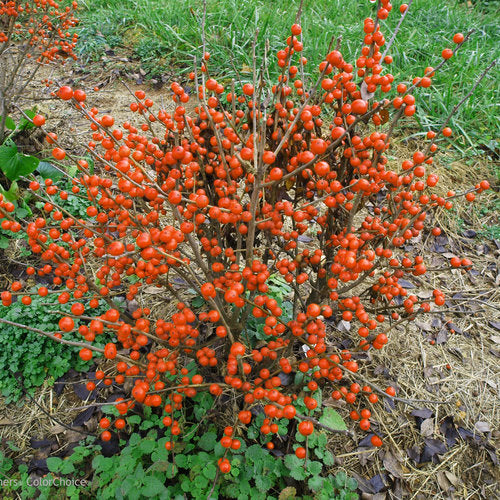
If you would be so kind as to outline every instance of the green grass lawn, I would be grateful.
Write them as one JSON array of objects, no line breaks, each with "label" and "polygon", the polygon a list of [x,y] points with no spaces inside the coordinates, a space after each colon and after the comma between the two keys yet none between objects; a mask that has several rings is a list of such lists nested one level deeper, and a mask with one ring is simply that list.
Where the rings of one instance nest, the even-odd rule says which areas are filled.
[{"label": "green grass lawn", "polygon": [[[451,39],[454,33],[476,30],[465,47],[434,79],[432,88],[418,90],[421,97],[417,119],[423,128],[438,127],[452,108],[467,92],[490,61],[498,57],[500,50],[499,8],[496,2],[486,0],[474,2],[474,7],[468,7],[467,3],[450,0],[415,0],[391,51],[394,58],[392,71],[398,83],[422,75],[425,67],[438,65],[442,48],[453,46]],[[83,60],[98,60],[108,48],[131,51],[151,77],[172,70],[173,65],[181,74],[192,70],[194,55],[201,56],[201,42],[199,19],[202,13],[202,1],[170,0],[87,0],[80,15],[80,49]],[[281,48],[295,18],[299,0],[207,0],[207,44],[212,55],[211,68],[217,68],[219,77],[235,77],[235,69],[248,79],[245,69],[251,65],[253,37],[258,26],[258,53],[262,54],[265,40],[269,38],[272,56]],[[342,51],[347,61],[354,62],[359,53],[363,19],[373,13],[373,4],[368,0],[305,0],[302,19],[307,70],[312,74],[326,52],[331,35],[342,36]],[[496,67],[483,81],[471,98],[453,118],[452,125],[460,139],[459,144],[462,152],[481,143],[494,149],[499,140],[500,114],[498,107],[498,83],[499,71]],[[394,2],[394,10],[382,27],[388,41],[399,19],[399,2]]]}]

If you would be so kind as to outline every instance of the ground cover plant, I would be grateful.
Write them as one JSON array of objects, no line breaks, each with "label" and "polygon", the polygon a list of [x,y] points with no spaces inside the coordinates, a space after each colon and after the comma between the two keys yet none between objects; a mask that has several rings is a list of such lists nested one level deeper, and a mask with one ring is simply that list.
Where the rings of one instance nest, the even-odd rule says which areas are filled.
[{"label": "ground cover plant", "polygon": [[[426,300],[409,291],[424,274],[471,270],[472,261],[457,255],[437,269],[426,263],[426,256],[407,246],[417,237],[440,237],[441,230],[435,218],[458,202],[472,203],[490,184],[482,180],[465,192],[441,191],[433,165],[436,152],[452,138],[449,119],[484,80],[495,63],[485,64],[474,84],[463,90],[460,102],[414,153],[393,167],[387,159],[395,131],[414,117],[419,93],[437,80],[473,33],[450,33],[448,46],[441,48],[439,62],[402,81],[392,76],[390,50],[395,38],[384,38],[384,20],[399,10],[400,31],[409,12],[407,5],[397,9],[384,0],[363,23],[362,48],[352,63],[345,60],[341,37],[332,37],[323,61],[313,70],[303,47],[300,9],[280,50],[272,53],[267,45],[257,58],[257,41],[252,42],[251,72],[245,80],[219,81],[205,33],[206,11],[201,14],[202,49],[186,84],[171,84],[172,109],[158,105],[142,90],[131,93],[130,120],[122,123],[93,107],[84,90],[64,85],[54,90],[54,97],[85,117],[90,131],[84,145],[91,158],[83,159],[63,147],[63,131],[49,131],[41,114],[23,117],[43,131],[55,162],[67,165],[68,188],[48,177],[20,176],[40,205],[31,220],[17,220],[13,201],[1,199],[2,230],[25,234],[35,262],[27,274],[48,281],[34,290],[18,279],[0,295],[6,311],[51,295],[57,299],[57,326],[46,331],[32,324],[0,318],[0,322],[78,349],[81,361],[94,362],[96,353],[105,357],[86,389],[106,401],[99,424],[102,447],[117,445],[124,451],[94,458],[95,484],[101,495],[129,495],[139,487],[139,495],[183,494],[193,481],[199,497],[224,496],[247,498],[251,494],[279,497],[283,492],[304,497],[352,497],[354,482],[328,475],[333,458],[326,446],[326,432],[340,435],[345,441],[363,436],[370,447],[384,446],[383,427],[373,414],[384,411],[384,401],[410,403],[392,387],[373,383],[373,359],[403,326],[445,304],[445,294],[437,288]],[[336,410],[322,405],[325,398],[345,402],[350,423]],[[72,473],[75,467],[53,459],[48,466],[55,475]],[[86,202],[85,216],[74,213],[67,202],[72,199]],[[100,348],[104,334],[112,339]],[[268,67],[278,67],[276,79]],[[79,170],[72,176],[70,164]]]},{"label": "ground cover plant", "polygon": [[[0,357],[0,389],[7,402],[16,401],[23,395],[24,390],[33,393],[33,389],[40,386],[50,377],[54,380],[62,376],[72,368],[81,371],[86,371],[88,364],[77,356],[78,349],[65,346],[42,336],[35,332],[27,332],[21,328],[9,324],[8,322],[16,322],[21,317],[27,324],[36,324],[42,331],[53,332],[57,330],[60,314],[51,312],[61,307],[55,295],[51,294],[43,298],[37,295],[32,298],[30,305],[19,301],[10,308],[3,308],[0,312],[1,317],[6,322],[2,326],[2,335],[0,339],[2,350]],[[68,338],[72,340],[79,340],[76,332]],[[69,304],[61,309],[70,310]]]}]

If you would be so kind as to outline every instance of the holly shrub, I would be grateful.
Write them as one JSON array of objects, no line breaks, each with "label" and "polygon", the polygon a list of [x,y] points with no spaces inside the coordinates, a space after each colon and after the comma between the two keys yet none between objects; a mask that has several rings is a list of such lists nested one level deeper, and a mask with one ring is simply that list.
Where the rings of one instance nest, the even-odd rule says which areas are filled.
[{"label": "holly shrub", "polygon": [[[455,34],[436,64],[406,82],[394,82],[383,23],[393,9],[388,0],[381,0],[373,18],[363,20],[361,53],[348,63],[340,41],[334,39],[314,81],[308,83],[299,16],[278,54],[255,56],[251,81],[218,82],[205,44],[188,82],[171,84],[172,109],[160,108],[140,89],[131,96],[130,121],[121,123],[87,103],[86,91],[62,85],[53,94],[88,119],[89,135],[86,147],[96,166],[91,173],[88,162],[65,150],[56,133],[45,131],[43,115],[32,118],[45,132],[55,160],[79,166],[69,191],[49,179],[42,182],[30,177],[29,189],[43,205],[39,214],[25,224],[12,217],[13,203],[1,201],[2,230],[26,233],[36,263],[27,273],[52,283],[30,292],[20,280],[0,295],[5,308],[19,301],[29,306],[33,295],[55,294],[61,304],[70,304],[69,312],[61,313],[57,329],[47,334],[53,341],[78,347],[81,360],[90,361],[97,352],[106,357],[105,383],[121,387],[124,395],[115,402],[116,414],[101,419],[102,441],[140,425],[141,408],[151,408],[163,433],[161,457],[172,466],[188,469],[197,465],[195,451],[178,463],[181,450],[192,450],[189,433],[193,401],[205,394],[211,398],[216,416],[209,448],[196,444],[207,453],[217,445],[221,453],[202,458],[208,480],[240,469],[241,451],[256,441],[270,452],[285,454],[283,465],[304,464],[298,479],[309,479],[308,465],[324,459],[325,452],[315,456],[320,431],[343,432],[348,440],[355,432],[370,433],[373,447],[383,443],[371,411],[383,398],[396,399],[394,387],[381,388],[374,384],[371,359],[390,341],[392,330],[445,303],[444,294],[436,288],[431,301],[421,300],[403,285],[429,272],[424,256],[405,246],[418,236],[438,236],[442,229],[433,226],[434,212],[450,209],[461,194],[470,202],[490,185],[484,180],[465,193],[443,192],[433,166],[439,143],[451,136],[446,120],[411,157],[390,163],[388,156],[395,131],[413,116],[420,87],[428,88],[448,59],[454,57],[469,35]],[[353,424],[348,427],[333,408],[322,417],[322,397],[347,402]],[[75,195],[87,201],[87,219],[76,217],[61,204]],[[456,256],[442,272],[465,272],[473,263]],[[278,81],[268,82],[267,64],[277,64],[282,71]],[[95,344],[105,333],[114,336],[102,349]],[[134,425],[125,420],[129,414],[140,415]],[[186,289],[195,290],[196,308]],[[99,390],[91,380],[88,390]],[[210,461],[219,468],[215,477]],[[409,11],[400,7],[402,19]],[[77,330],[81,340],[71,340]]]}]

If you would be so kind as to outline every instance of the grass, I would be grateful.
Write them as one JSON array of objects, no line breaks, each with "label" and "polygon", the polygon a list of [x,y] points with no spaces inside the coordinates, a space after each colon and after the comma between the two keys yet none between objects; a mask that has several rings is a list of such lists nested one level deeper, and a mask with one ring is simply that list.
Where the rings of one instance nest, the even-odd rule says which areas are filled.
[{"label": "grass", "polygon": [[[416,118],[423,130],[439,127],[449,111],[467,92],[490,61],[498,57],[500,36],[498,5],[493,1],[461,2],[450,0],[416,0],[391,50],[394,60],[391,70],[397,82],[410,80],[415,76],[422,75],[425,67],[438,65],[442,48],[453,46],[451,39],[454,33],[476,29],[467,46],[436,76],[432,89],[419,89],[420,105]],[[84,60],[99,60],[107,49],[131,51],[151,77],[172,70],[172,65],[181,73],[191,71],[194,57],[201,54],[200,24],[201,2],[152,0],[103,0],[96,2],[87,1],[80,15],[80,51]],[[230,79],[239,72],[242,79],[252,79],[249,70],[252,64],[252,42],[257,26],[260,30],[257,38],[258,54],[262,53],[265,40],[269,38],[272,62],[276,51],[283,47],[298,6],[297,0],[207,0],[207,42],[212,58],[212,68],[218,68],[218,77]],[[342,52],[347,60],[354,61],[359,53],[363,18],[373,14],[374,5],[368,0],[305,0],[302,18],[305,53],[310,62],[306,67],[312,74],[326,52],[331,36],[342,36]],[[497,79],[500,75],[497,68],[486,77],[470,99],[453,118],[452,125],[460,139],[457,144],[462,151],[482,144],[493,150],[498,147],[500,120]],[[398,1],[383,30],[388,41],[399,19]]]}]

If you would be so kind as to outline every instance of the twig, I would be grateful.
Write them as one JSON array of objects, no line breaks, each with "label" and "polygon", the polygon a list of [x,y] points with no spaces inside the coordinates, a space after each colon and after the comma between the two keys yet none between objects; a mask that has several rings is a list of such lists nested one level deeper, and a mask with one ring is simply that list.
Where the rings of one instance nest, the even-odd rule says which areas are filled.
[{"label": "twig", "polygon": [[386,47],[382,55],[381,60],[383,60],[395,40],[399,30],[408,12],[413,1],[414,0],[409,0],[406,9],[403,13],[396,27],[390,40],[386,46]]},{"label": "twig", "polygon": [[[67,345],[83,348],[87,348],[91,350],[99,353],[104,354],[104,349],[96,347],[91,344],[80,342],[71,341],[59,338],[52,334],[42,330],[25,325],[0,318],[0,323],[7,324],[45,336],[57,342]],[[117,354],[117,358],[121,359],[126,362],[130,364],[130,358]]]},{"label": "twig", "polygon": [[[454,106],[452,110],[441,127],[439,133],[441,133],[447,125],[453,116],[458,110],[461,106],[472,94],[487,74],[497,63],[497,60],[493,60],[483,72],[476,81],[470,90],[458,104]],[[429,151],[432,143],[429,143],[428,148],[427,146],[426,155]]]}]

